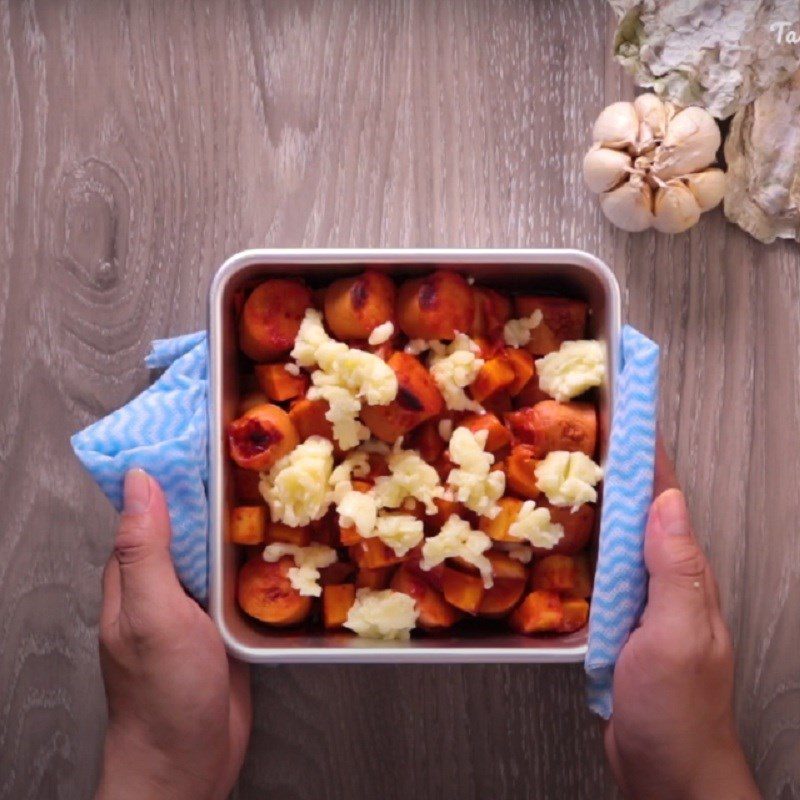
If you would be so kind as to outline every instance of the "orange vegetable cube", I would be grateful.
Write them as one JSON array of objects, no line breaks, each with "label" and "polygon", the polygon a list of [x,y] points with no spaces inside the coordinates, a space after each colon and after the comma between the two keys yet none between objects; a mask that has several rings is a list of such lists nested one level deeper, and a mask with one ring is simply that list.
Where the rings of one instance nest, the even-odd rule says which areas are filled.
[{"label": "orange vegetable cube", "polygon": [[348,561],[336,561],[328,566],[320,569],[320,575],[319,582],[321,586],[347,583],[352,579],[356,571],[356,566]]},{"label": "orange vegetable cube", "polygon": [[304,441],[311,436],[320,436],[329,440],[333,440],[333,430],[331,422],[325,416],[329,409],[328,403],[323,400],[310,400],[304,397],[292,403],[288,414],[297,431],[300,441]]},{"label": "orange vegetable cube", "polygon": [[278,542],[296,545],[301,547],[309,545],[311,540],[311,530],[309,526],[297,527],[292,527],[279,522],[275,522],[269,521],[266,527],[266,540],[271,543]]},{"label": "orange vegetable cube", "polygon": [[507,488],[527,499],[537,499],[541,493],[536,484],[535,470],[538,460],[534,455],[534,450],[528,445],[516,445],[512,450],[505,462],[506,470]]},{"label": "orange vegetable cube", "polygon": [[492,289],[481,286],[473,286],[475,309],[471,331],[472,338],[486,336],[492,338],[501,336],[505,324],[511,316],[511,302],[506,296]]},{"label": "orange vegetable cube", "polygon": [[407,594],[414,599],[418,613],[418,625],[425,630],[438,630],[448,628],[458,621],[460,614],[457,610],[445,601],[441,594],[428,583],[426,579],[422,577],[406,565],[402,565],[395,573],[390,584],[392,590]]},{"label": "orange vegetable cube", "polygon": [[323,586],[322,591],[322,610],[323,624],[326,629],[334,629],[342,627],[346,620],[350,609],[355,601],[356,587],[352,584],[334,584]]},{"label": "orange vegetable cube", "polygon": [[442,527],[453,514],[460,515],[464,512],[464,506],[458,502],[441,498],[435,498],[434,503],[437,508],[437,513],[430,515],[423,516],[426,530],[430,535],[437,535]]},{"label": "orange vegetable cube", "polygon": [[557,555],[549,555],[534,564],[531,571],[530,584],[532,589],[562,592],[570,592],[576,588],[577,580],[577,572],[575,559],[571,556]]},{"label": "orange vegetable cube", "polygon": [[455,607],[470,614],[476,613],[483,597],[485,591],[482,577],[447,567],[442,572],[442,587],[445,600]]},{"label": "orange vegetable cube", "polygon": [[497,550],[489,550],[485,554],[492,566],[492,574],[494,579],[499,580],[507,579],[518,581],[525,581],[527,577],[527,572],[524,564],[504,552]]},{"label": "orange vegetable cube", "polygon": [[443,454],[446,448],[446,444],[438,432],[438,420],[432,419],[423,423],[414,430],[409,444],[414,449],[418,450],[422,459],[428,463],[432,463],[438,460]]},{"label": "orange vegetable cube", "polygon": [[563,632],[573,632],[582,628],[587,624],[589,615],[589,605],[584,599],[566,599],[562,600],[563,618],[559,631]]},{"label": "orange vegetable cube", "polygon": [[581,339],[585,337],[588,306],[585,302],[561,297],[543,296],[517,296],[515,300],[516,313],[520,317],[528,317],[537,309],[541,311],[543,316],[542,322],[531,331],[531,337],[526,349],[534,355],[541,356],[558,349],[564,341]]},{"label": "orange vegetable cube", "polygon": [[533,591],[527,595],[520,605],[513,611],[509,618],[509,623],[511,627],[521,633],[553,632],[561,630],[564,618],[563,605],[558,593],[548,591]]},{"label": "orange vegetable cube", "polygon": [[509,396],[514,397],[520,394],[535,374],[535,366],[533,356],[525,350],[508,347],[503,352],[503,356],[514,372],[514,379],[508,388]]},{"label": "orange vegetable cube", "polygon": [[472,414],[465,417],[460,424],[461,427],[466,427],[474,433],[484,430],[488,431],[485,449],[490,452],[496,452],[509,444],[511,440],[511,434],[507,427],[501,422],[495,414],[491,413],[483,414]]},{"label": "orange vegetable cube", "polygon": [[294,375],[287,371],[285,364],[261,364],[255,366],[254,371],[257,379],[263,391],[270,400],[277,402],[283,402],[304,395],[308,388],[309,384],[308,376],[304,373]]},{"label": "orange vegetable cube", "polygon": [[503,390],[507,389],[515,380],[515,371],[505,357],[496,357],[484,362],[470,388],[471,395],[477,402],[482,402]]},{"label": "orange vegetable cube", "polygon": [[516,521],[523,502],[517,498],[509,496],[504,496],[497,501],[501,511],[495,518],[481,517],[479,521],[479,528],[495,541],[508,542],[519,542],[509,535],[509,528]]},{"label": "orange vegetable cube", "polygon": [[242,503],[250,505],[259,504],[264,504],[264,500],[259,490],[260,474],[256,471],[233,466],[233,478],[234,492],[237,500]]},{"label": "orange vegetable cube", "polygon": [[335,509],[331,509],[320,519],[309,523],[311,541],[331,547],[338,546],[339,531],[338,514]]},{"label": "orange vegetable cube", "polygon": [[584,553],[575,557],[575,583],[573,588],[567,592],[567,597],[578,599],[587,599],[591,596],[593,587],[593,572],[588,558]]},{"label": "orange vegetable cube", "polygon": [[257,545],[264,541],[267,514],[266,506],[235,506],[231,512],[229,530],[230,541],[236,544],[247,545]]},{"label": "orange vegetable cube", "polygon": [[356,587],[361,588],[368,588],[374,590],[379,590],[386,589],[389,585],[393,571],[393,567],[384,567],[382,568],[368,569],[360,568],[356,574]]},{"label": "orange vegetable cube", "polygon": [[350,548],[351,557],[361,569],[374,569],[391,566],[401,562],[405,559],[397,556],[393,550],[377,538],[366,538]]}]

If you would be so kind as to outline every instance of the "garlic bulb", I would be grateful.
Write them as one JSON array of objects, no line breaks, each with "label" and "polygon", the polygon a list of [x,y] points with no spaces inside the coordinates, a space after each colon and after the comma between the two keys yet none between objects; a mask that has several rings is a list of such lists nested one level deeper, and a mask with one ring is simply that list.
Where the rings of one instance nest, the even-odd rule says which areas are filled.
[{"label": "garlic bulb", "polygon": [[671,234],[681,233],[696,224],[701,214],[701,209],[692,192],[682,183],[664,185],[656,191],[653,218],[653,226],[660,232]]},{"label": "garlic bulb", "polygon": [[593,128],[593,145],[584,158],[583,167],[584,178],[590,190],[600,195],[601,207],[606,216],[614,225],[631,232],[643,231],[651,227],[665,233],[680,233],[697,223],[701,213],[716,206],[724,193],[725,173],[712,165],[721,142],[720,131],[714,118],[704,109],[697,107],[679,109],[650,92],[636,98],[634,102],[614,102],[600,113]]},{"label": "garlic bulb", "polygon": [[592,192],[600,193],[610,190],[625,179],[632,164],[631,158],[626,152],[595,145],[587,153],[584,159],[583,166],[584,179]]}]

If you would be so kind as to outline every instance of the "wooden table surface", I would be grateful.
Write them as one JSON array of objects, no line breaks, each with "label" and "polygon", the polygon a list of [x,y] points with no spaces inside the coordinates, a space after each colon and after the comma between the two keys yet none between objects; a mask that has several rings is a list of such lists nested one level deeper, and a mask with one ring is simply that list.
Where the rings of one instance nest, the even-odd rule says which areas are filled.
[{"label": "wooden table surface", "polygon": [[[95,782],[105,711],[96,651],[100,572],[109,552],[116,516],[69,451],[68,434],[123,404],[148,383],[142,360],[150,340],[203,327],[209,278],[225,256],[248,246],[574,246],[594,252],[613,266],[623,288],[624,318],[663,345],[661,421],[701,537],[715,568],[737,651],[736,711],[745,745],[766,798],[800,798],[800,537],[797,532],[800,458],[800,262],[795,245],[761,246],[713,212],[686,236],[627,235],[608,226],[580,178],[580,166],[594,116],[608,102],[633,95],[633,86],[609,56],[613,17],[602,0],[357,2],[142,2],[128,0],[0,0],[0,670],[0,798],[85,798]],[[602,754],[599,724],[585,711],[580,667],[330,667],[261,668],[255,672],[255,727],[238,798],[604,798],[617,796]]]}]

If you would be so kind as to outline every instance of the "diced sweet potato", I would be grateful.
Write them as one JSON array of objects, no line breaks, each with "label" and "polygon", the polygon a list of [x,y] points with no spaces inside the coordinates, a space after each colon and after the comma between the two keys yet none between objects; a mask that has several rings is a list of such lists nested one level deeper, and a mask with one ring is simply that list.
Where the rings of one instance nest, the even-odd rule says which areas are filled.
[{"label": "diced sweet potato", "polygon": [[575,589],[577,582],[577,571],[575,559],[571,556],[557,555],[549,555],[536,562],[531,569],[530,585],[533,590],[543,590],[561,592],[570,592]]},{"label": "diced sweet potato", "polygon": [[232,509],[230,518],[229,531],[230,542],[243,545],[255,545],[264,542],[267,515],[266,507],[262,505],[256,506],[237,506]]},{"label": "diced sweet potato", "polygon": [[521,393],[526,386],[535,375],[535,366],[533,356],[525,350],[508,347],[503,352],[503,356],[511,367],[514,373],[514,378],[508,389],[509,395],[514,398]]},{"label": "diced sweet potato", "polygon": [[505,348],[504,340],[496,337],[490,338],[483,336],[475,336],[471,339],[478,349],[477,355],[485,361],[501,355]]},{"label": "diced sweet potato", "polygon": [[306,398],[301,398],[292,403],[289,412],[289,416],[296,428],[300,441],[304,441],[312,436],[320,436],[329,440],[333,440],[333,430],[331,422],[325,416],[330,407],[325,400],[310,400]]},{"label": "diced sweet potato", "polygon": [[328,566],[320,569],[320,574],[319,583],[323,586],[350,582],[356,572],[356,566],[348,561],[336,561]]},{"label": "diced sweet potato", "polygon": [[334,281],[326,290],[324,300],[324,312],[325,320],[334,337],[341,340],[366,340],[374,328],[388,321],[394,321],[395,305],[395,287],[391,278],[384,274],[369,270],[359,275]]},{"label": "diced sweet potato", "polygon": [[578,507],[574,513],[569,507],[556,507],[547,502],[542,502],[538,504],[549,508],[552,521],[564,527],[564,534],[561,540],[550,550],[543,550],[539,548],[534,548],[534,555],[546,555],[550,554],[573,555],[583,550],[591,539],[595,524],[596,509],[594,505],[584,504]]},{"label": "diced sweet potato", "polygon": [[407,565],[403,565],[395,572],[390,585],[391,589],[406,594],[414,599],[418,613],[418,625],[422,628],[428,630],[445,629],[450,627],[457,622],[460,616],[459,612],[445,601],[441,594],[434,589],[427,581],[414,572]]},{"label": "diced sweet potato", "polygon": [[510,536],[508,532],[510,527],[517,518],[523,502],[517,498],[509,496],[504,496],[497,501],[501,511],[495,518],[481,517],[479,523],[479,528],[495,541],[508,542],[516,542],[520,541]]},{"label": "diced sweet potato", "polygon": [[284,364],[276,363],[274,364],[260,364],[255,367],[255,375],[263,391],[269,400],[276,402],[283,402],[295,398],[303,396],[309,387],[309,380],[307,374],[294,375],[287,371]]},{"label": "diced sweet potato", "polygon": [[369,468],[369,472],[365,479],[373,483],[379,477],[388,476],[390,473],[386,456],[378,453],[370,453],[368,456]]},{"label": "diced sweet potato", "polygon": [[531,446],[534,457],[542,458],[549,452],[556,450],[577,451],[583,452],[590,457],[594,455],[597,438],[597,415],[593,404],[582,402],[571,402],[561,403],[554,400],[546,400],[531,407],[508,413],[506,419],[518,441]]},{"label": "diced sweet potato", "polygon": [[323,624],[326,629],[336,629],[342,627],[355,600],[356,587],[351,583],[325,585],[322,589],[322,610]]},{"label": "diced sweet potato", "polygon": [[394,569],[393,567],[384,567],[382,568],[366,569],[362,568],[357,571],[355,580],[357,588],[368,588],[374,590],[379,590],[386,589],[389,585]]},{"label": "diced sweet potato", "polygon": [[394,371],[398,380],[398,392],[395,400],[386,405],[365,406],[361,412],[361,418],[364,423],[376,437],[388,443],[392,443],[398,438],[405,435],[423,422],[440,414],[444,406],[443,398],[431,375],[418,359],[411,355],[403,352],[395,352],[387,362]]},{"label": "diced sweet potato", "polygon": [[589,604],[583,599],[566,598],[562,602],[563,619],[559,630],[562,632],[574,632],[582,628],[587,624],[589,615]]},{"label": "diced sweet potato", "polygon": [[473,325],[474,313],[474,297],[472,289],[463,277],[453,272],[439,270],[425,277],[407,280],[400,286],[397,304],[397,317],[400,328],[410,339],[430,339],[452,340],[458,332],[468,332]]},{"label": "diced sweet potato", "polygon": [[278,359],[290,351],[306,311],[312,304],[311,292],[302,281],[289,279],[270,279],[257,286],[246,300],[241,314],[239,343],[243,352],[252,359],[260,362]]},{"label": "diced sweet potato", "polygon": [[524,581],[527,579],[527,570],[523,564],[506,553],[499,550],[489,550],[485,554],[492,565],[492,572],[493,578],[498,580],[505,579]]},{"label": "diced sweet potato", "polygon": [[260,471],[266,471],[277,461],[292,450],[299,442],[297,431],[288,414],[278,406],[265,404],[251,409],[244,415],[229,423],[227,433],[230,456],[239,467]]},{"label": "diced sweet potato", "polygon": [[492,289],[481,286],[473,286],[473,292],[475,309],[471,331],[472,337],[479,336],[493,339],[502,335],[504,325],[511,317],[511,303],[508,297]]},{"label": "diced sweet potato", "polygon": [[351,557],[361,569],[374,569],[396,565],[405,559],[397,556],[392,549],[377,538],[366,538],[350,548]]},{"label": "diced sweet potato", "polygon": [[233,480],[235,497],[239,503],[251,505],[264,504],[264,500],[259,490],[260,474],[256,471],[250,470],[235,466],[233,468]]},{"label": "diced sweet potato", "polygon": [[310,531],[311,541],[331,547],[338,546],[339,529],[338,518],[338,514],[333,507],[321,519],[310,522]]},{"label": "diced sweet potato", "polygon": [[506,472],[507,488],[527,499],[537,499],[541,493],[536,484],[535,469],[539,459],[535,457],[533,448],[527,445],[515,445],[505,462],[506,466]]},{"label": "diced sweet potato", "polygon": [[497,579],[490,589],[486,590],[477,611],[478,615],[493,618],[502,617],[509,613],[519,601],[525,590],[526,584],[525,580]]},{"label": "diced sweet potato", "polygon": [[588,306],[585,302],[561,297],[537,296],[517,296],[515,300],[516,313],[521,317],[528,317],[537,309],[541,310],[543,317],[542,322],[531,331],[531,338],[525,349],[534,355],[541,356],[559,349],[562,342],[569,340],[582,339],[585,335]]},{"label": "diced sweet potato", "polygon": [[507,388],[514,382],[515,372],[506,358],[500,356],[486,361],[481,367],[476,378],[470,387],[470,393],[475,400],[481,403]]},{"label": "diced sweet potato", "polygon": [[466,573],[446,566],[442,575],[442,586],[445,600],[455,607],[467,613],[473,614],[477,612],[484,594],[483,579],[479,576]]},{"label": "diced sweet potato", "polygon": [[311,541],[311,531],[310,526],[292,527],[279,522],[275,522],[269,521],[266,527],[266,540],[271,543],[277,542],[295,545],[302,547],[309,545]]},{"label": "diced sweet potato", "polygon": [[430,419],[418,426],[413,432],[409,441],[409,446],[419,451],[421,458],[428,463],[432,463],[438,460],[443,454],[446,448],[446,444],[438,432],[438,419]]},{"label": "diced sweet potato", "polygon": [[434,535],[438,534],[442,527],[453,514],[462,515],[465,509],[462,504],[455,501],[442,498],[437,498],[433,500],[437,508],[437,513],[430,515],[426,515],[423,519],[426,530],[430,535]]},{"label": "diced sweet potato", "polygon": [[555,632],[560,630],[564,620],[563,605],[561,599],[557,593],[548,591],[533,591],[527,595],[520,605],[513,611],[509,618],[509,623],[511,627],[521,633]]},{"label": "diced sweet potato", "polygon": [[580,554],[574,557],[575,563],[575,584],[573,588],[566,593],[568,597],[579,599],[587,599],[591,596],[593,588],[593,570],[589,559],[586,554]]},{"label": "diced sweet potato", "polygon": [[503,390],[494,394],[482,402],[482,406],[487,413],[492,413],[500,419],[504,419],[506,414],[513,410],[512,400],[507,390]]},{"label": "diced sweet potato", "polygon": [[268,624],[276,626],[286,626],[299,623],[308,616],[312,606],[312,598],[301,594],[293,588],[288,577],[288,570],[295,566],[293,557],[285,557],[274,563],[265,562],[262,558],[254,558],[246,562],[239,571],[237,591],[238,602],[243,611],[250,616]]},{"label": "diced sweet potato", "polygon": [[509,444],[511,440],[511,433],[495,414],[489,413],[483,414],[472,414],[466,417],[461,421],[460,426],[465,427],[475,433],[484,430],[488,431],[487,442],[486,440],[485,449],[490,452],[496,452]]},{"label": "diced sweet potato", "polygon": [[534,371],[533,375],[521,390],[514,398],[514,403],[516,407],[520,409],[535,405],[543,401],[553,399],[539,387],[539,383],[538,374]]}]

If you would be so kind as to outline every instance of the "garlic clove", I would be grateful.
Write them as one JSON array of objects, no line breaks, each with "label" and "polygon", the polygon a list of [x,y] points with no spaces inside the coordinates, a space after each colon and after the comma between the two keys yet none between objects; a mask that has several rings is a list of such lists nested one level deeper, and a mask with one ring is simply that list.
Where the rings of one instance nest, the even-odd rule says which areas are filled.
[{"label": "garlic clove", "polygon": [[681,233],[696,224],[701,214],[701,209],[692,192],[683,183],[672,183],[659,188],[655,196],[653,226],[660,232],[670,234]]},{"label": "garlic clove", "polygon": [[634,185],[630,181],[602,195],[601,200],[601,207],[605,215],[613,225],[630,232],[639,232],[647,229],[653,224],[652,203],[652,191],[649,185],[643,182],[639,185]]},{"label": "garlic clove", "polygon": [[721,142],[721,136],[716,120],[704,109],[694,106],[679,111],[668,124],[664,139],[656,154],[654,166],[655,173],[664,181],[703,169],[713,162]]},{"label": "garlic clove", "polygon": [[663,101],[653,93],[645,93],[637,97],[634,101],[634,105],[639,121],[639,146],[642,151],[648,149],[664,138],[667,125],[667,119],[665,105]]},{"label": "garlic clove", "polygon": [[587,153],[583,162],[583,173],[585,181],[590,190],[595,193],[600,193],[608,191],[621,182],[626,176],[631,166],[631,157],[625,152],[595,145]]},{"label": "garlic clove", "polygon": [[687,175],[683,179],[685,183],[695,198],[702,212],[708,211],[718,205],[724,196],[725,188],[725,173],[720,168],[711,168]]},{"label": "garlic clove", "polygon": [[613,103],[605,108],[596,119],[593,129],[593,141],[606,147],[617,148],[623,148],[636,143],[638,135],[639,121],[634,105],[629,102],[620,101]]}]

